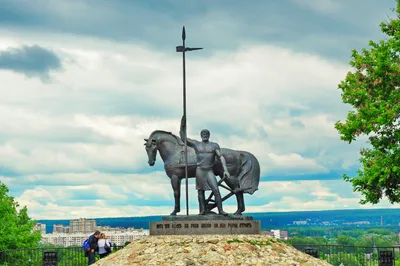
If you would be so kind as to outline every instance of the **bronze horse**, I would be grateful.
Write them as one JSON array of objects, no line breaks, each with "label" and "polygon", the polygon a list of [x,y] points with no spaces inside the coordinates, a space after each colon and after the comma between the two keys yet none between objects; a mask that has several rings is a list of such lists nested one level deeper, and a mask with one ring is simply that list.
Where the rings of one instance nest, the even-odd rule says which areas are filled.
[{"label": "bronze horse", "polygon": [[[156,130],[150,134],[149,138],[145,140],[145,146],[148,156],[148,164],[152,167],[155,163],[158,150],[164,163],[164,168],[170,180],[174,192],[175,206],[171,215],[176,215],[180,210],[181,180],[185,178],[184,142],[178,137],[170,132],[160,130]],[[228,170],[230,174],[230,178],[223,180],[229,186],[227,187],[218,182],[221,186],[231,191],[231,194],[223,198],[223,201],[233,194],[236,194],[237,204],[237,210],[233,215],[241,215],[245,210],[244,197],[244,193],[253,194],[258,188],[260,177],[260,169],[259,162],[253,154],[245,151],[239,151],[223,148],[221,148],[221,152],[226,161]],[[188,177],[191,178],[195,177],[197,159],[193,148],[188,147]],[[214,167],[214,172],[216,176],[223,177],[223,169],[220,161],[216,158],[216,163]],[[216,206],[214,204],[207,204],[207,212]],[[212,194],[207,201],[207,203],[211,201]]]}]

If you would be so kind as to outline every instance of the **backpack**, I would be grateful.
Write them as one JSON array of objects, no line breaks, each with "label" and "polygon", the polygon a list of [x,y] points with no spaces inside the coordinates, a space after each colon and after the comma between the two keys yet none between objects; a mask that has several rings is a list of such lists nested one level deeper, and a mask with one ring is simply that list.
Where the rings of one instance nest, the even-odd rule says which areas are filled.
[{"label": "backpack", "polygon": [[82,246],[85,252],[90,250],[89,238],[84,241]]},{"label": "backpack", "polygon": [[107,242],[109,241],[105,240],[105,246],[104,247],[107,253],[111,253],[111,248],[108,244]]}]

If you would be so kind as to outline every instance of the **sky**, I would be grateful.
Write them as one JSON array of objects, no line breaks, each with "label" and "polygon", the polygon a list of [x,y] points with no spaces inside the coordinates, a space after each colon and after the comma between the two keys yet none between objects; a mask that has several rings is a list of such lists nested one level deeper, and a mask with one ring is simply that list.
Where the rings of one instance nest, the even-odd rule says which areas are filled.
[{"label": "sky", "polygon": [[[378,24],[394,15],[395,0],[317,0],[189,1],[167,0],[163,1],[85,0],[0,0],[0,174],[0,180],[9,187],[10,193],[22,206],[26,205],[32,219],[61,219],[168,215],[173,209],[173,191],[159,155],[154,167],[149,166],[143,139],[159,128],[178,135],[182,110],[182,55],[174,50],[181,42],[181,28],[185,25],[188,46],[205,48],[187,54],[187,103],[188,137],[199,140],[200,129],[207,128],[211,131],[211,140],[226,148],[249,151],[257,157],[261,167],[259,190],[252,195],[245,194],[246,212],[261,212],[377,208],[399,208],[384,199],[377,205],[359,205],[360,194],[353,191],[351,184],[342,180],[343,173],[353,175],[359,167],[359,149],[367,145],[364,138],[350,145],[341,140],[333,125],[336,121],[345,119],[350,107],[342,103],[338,84],[351,69],[349,65],[351,50],[367,47],[369,41],[384,39]],[[197,195],[192,177],[189,181],[189,208],[191,215],[198,212]],[[224,209],[229,212],[237,210],[234,197],[224,202]],[[181,214],[185,215],[185,189],[182,182]]]}]

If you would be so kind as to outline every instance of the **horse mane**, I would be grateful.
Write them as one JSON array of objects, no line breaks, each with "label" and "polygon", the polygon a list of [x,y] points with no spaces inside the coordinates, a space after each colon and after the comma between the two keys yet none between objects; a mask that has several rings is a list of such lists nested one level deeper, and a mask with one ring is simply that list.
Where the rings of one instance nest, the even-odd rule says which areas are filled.
[{"label": "horse mane", "polygon": [[170,136],[175,139],[178,145],[183,146],[184,146],[184,142],[182,141],[180,137],[177,136],[171,132],[166,131],[162,130],[156,130],[152,132],[150,136],[151,138],[153,135],[160,134],[165,134]]}]

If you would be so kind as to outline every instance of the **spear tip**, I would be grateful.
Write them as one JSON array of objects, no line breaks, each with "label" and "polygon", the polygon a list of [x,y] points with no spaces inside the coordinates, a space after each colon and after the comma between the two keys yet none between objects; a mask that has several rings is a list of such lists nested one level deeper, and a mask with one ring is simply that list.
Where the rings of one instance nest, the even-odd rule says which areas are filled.
[{"label": "spear tip", "polygon": [[183,26],[182,31],[182,40],[185,40],[186,38],[185,26]]}]

